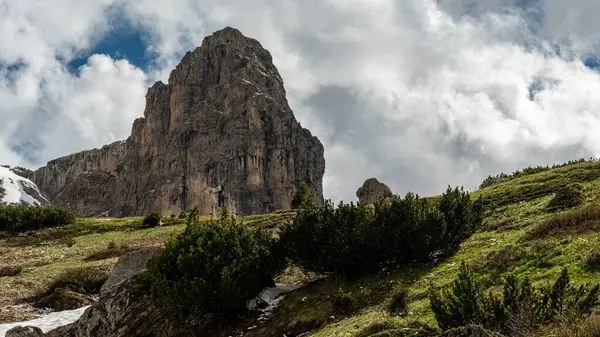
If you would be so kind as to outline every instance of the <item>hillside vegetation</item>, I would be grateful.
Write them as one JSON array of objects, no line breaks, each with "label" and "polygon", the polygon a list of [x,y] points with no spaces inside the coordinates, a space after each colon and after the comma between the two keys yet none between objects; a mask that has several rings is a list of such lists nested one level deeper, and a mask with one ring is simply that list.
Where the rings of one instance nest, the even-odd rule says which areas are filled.
[{"label": "hillside vegetation", "polygon": [[[273,318],[250,335],[265,336],[271,332],[312,330],[309,336],[401,336],[397,330],[414,327],[416,331],[425,331],[422,326],[437,327],[438,323],[431,309],[429,293],[431,289],[448,289],[456,279],[463,262],[470,271],[474,280],[482,289],[500,293],[505,280],[512,276],[519,280],[530,278],[533,287],[551,287],[566,267],[570,284],[575,286],[598,283],[600,272],[600,162],[581,160],[547,169],[525,170],[505,180],[471,192],[472,199],[482,197],[486,208],[484,220],[475,233],[463,243],[455,254],[435,262],[414,264],[396,269],[385,268],[379,273],[350,281],[337,278],[322,279],[286,296],[279,306]],[[536,327],[531,324],[514,324],[511,336],[599,336],[600,317],[593,315],[577,317],[576,321],[558,318]],[[339,310],[340,299],[352,304],[348,310]],[[402,310],[393,310],[398,302]]]},{"label": "hillside vegetation", "polygon": [[[392,248],[411,259],[404,260],[399,256],[393,261],[382,251],[370,251],[366,257],[381,256],[375,260],[358,261],[365,271],[353,275],[350,260],[374,240],[384,240],[384,237],[371,237],[359,242],[347,241],[332,231],[329,238],[340,238],[329,243],[350,245],[347,255],[330,253],[327,262],[299,247],[285,247],[295,252],[287,269],[276,281],[288,283],[313,280],[304,287],[286,295],[267,322],[246,321],[236,323],[234,331],[224,331],[223,336],[244,330],[244,336],[297,335],[309,331],[309,336],[435,336],[440,326],[447,327],[440,313],[432,311],[431,298],[444,300],[454,284],[471,284],[474,298],[481,298],[482,303],[471,303],[474,313],[469,320],[494,328],[477,312],[487,304],[485,298],[497,298],[504,314],[512,314],[497,329],[510,336],[599,336],[600,317],[595,314],[596,303],[585,298],[592,298],[600,276],[600,161],[576,161],[550,168],[527,169],[511,175],[501,175],[496,180],[488,178],[479,190],[470,193],[473,208],[480,201],[483,206],[483,219],[472,218],[476,228],[438,233],[431,228],[424,235],[429,238],[439,235],[439,240],[430,240],[430,246],[406,251],[405,244]],[[163,218],[164,225],[146,228],[141,217],[122,219],[77,219],[75,224],[40,231],[28,236],[7,236],[0,241],[0,265],[12,267],[11,276],[0,276],[0,306],[17,303],[48,292],[64,270],[79,268],[109,269],[123,252],[143,246],[160,245],[170,236],[184,232],[184,218]],[[396,203],[398,211],[374,212],[381,206],[357,208],[340,206],[348,216],[339,225],[361,231],[364,223],[386,227],[372,214],[417,214],[413,223],[423,224],[443,219],[448,223],[452,212],[439,208],[443,197],[420,199],[410,194]],[[513,315],[505,300],[507,283],[522,292],[527,279],[534,294],[522,303],[536,303],[539,316]],[[246,217],[244,221],[249,227],[280,231],[296,216],[294,210],[261,216]],[[331,219],[330,210],[303,215],[307,218]],[[549,300],[543,304],[545,293],[565,301],[559,308]],[[308,234],[298,229],[290,232],[305,241]],[[413,209],[416,213],[396,213]],[[563,296],[553,289],[564,289]],[[373,261],[377,263],[377,270],[372,270]],[[566,311],[577,308],[572,316]],[[445,254],[432,253],[441,249]],[[309,230],[324,230],[317,226]],[[315,248],[323,243],[313,242]],[[318,266],[317,274],[311,272]],[[460,200],[457,193],[453,200]],[[580,285],[585,285],[577,294]]]}]

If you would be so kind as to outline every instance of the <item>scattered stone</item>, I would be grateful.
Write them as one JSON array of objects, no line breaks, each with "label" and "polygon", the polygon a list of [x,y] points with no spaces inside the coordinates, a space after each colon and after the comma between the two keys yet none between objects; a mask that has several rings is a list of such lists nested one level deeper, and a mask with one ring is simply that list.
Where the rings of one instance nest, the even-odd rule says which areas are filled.
[{"label": "scattered stone", "polygon": [[362,186],[357,190],[356,195],[359,199],[359,203],[367,203],[365,204],[375,203],[379,201],[382,201],[393,196],[391,189],[385,184],[379,181],[375,178],[371,178],[366,180]]}]

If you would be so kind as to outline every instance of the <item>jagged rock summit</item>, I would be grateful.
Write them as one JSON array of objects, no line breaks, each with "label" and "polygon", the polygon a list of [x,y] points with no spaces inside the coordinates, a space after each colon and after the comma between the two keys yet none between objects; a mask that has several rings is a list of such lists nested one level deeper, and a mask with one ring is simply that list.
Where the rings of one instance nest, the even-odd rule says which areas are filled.
[{"label": "jagged rock summit", "polygon": [[375,178],[370,178],[365,181],[361,187],[357,190],[356,195],[359,200],[359,203],[375,203],[379,201],[382,201],[393,196],[391,189],[385,184],[381,182]]},{"label": "jagged rock summit", "polygon": [[147,91],[144,117],[134,120],[130,138],[100,148],[78,153],[50,161],[47,165],[35,171],[30,177],[49,198],[54,206],[64,207],[74,211],[81,216],[128,216],[145,214],[158,209],[164,214],[174,214],[197,206],[203,214],[218,214],[217,208],[227,205],[230,210],[243,215],[263,213],[288,208],[299,183],[306,180],[322,201],[322,179],[325,167],[324,150],[320,141],[297,122],[288,104],[282,78],[273,64],[271,54],[256,40],[245,36],[236,29],[228,27],[204,38],[201,46],[185,54],[179,65],[171,72],[168,83],[157,82]]}]

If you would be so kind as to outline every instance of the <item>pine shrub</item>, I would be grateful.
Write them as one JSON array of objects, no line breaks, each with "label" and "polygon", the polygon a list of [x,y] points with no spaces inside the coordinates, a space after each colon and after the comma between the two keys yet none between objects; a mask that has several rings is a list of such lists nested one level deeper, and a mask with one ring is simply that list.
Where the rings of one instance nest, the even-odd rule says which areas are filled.
[{"label": "pine shrub", "polygon": [[155,227],[160,225],[161,218],[161,214],[157,211],[153,211],[145,217],[144,218],[142,222],[143,227]]},{"label": "pine shrub", "polygon": [[462,190],[449,188],[438,201],[423,199],[409,192],[404,198],[394,197],[389,201],[377,203],[373,206],[353,203],[347,204],[341,203],[336,207],[328,200],[322,205],[300,209],[292,222],[282,228],[281,239],[289,258],[302,268],[314,272],[354,277],[378,271],[385,267],[393,267],[415,262],[427,262],[440,255],[453,253],[465,239],[469,237],[482,222],[482,214],[481,201],[472,201],[467,193]]},{"label": "pine shrub", "polygon": [[265,286],[273,284],[272,275],[285,266],[285,262],[279,253],[276,240],[267,232],[260,230],[253,230],[232,218],[224,217],[210,221],[200,221],[196,213],[190,213],[184,232],[168,240],[164,251],[150,260],[148,264],[148,272],[152,297],[158,304],[177,319],[185,319],[191,315],[198,317],[228,317],[244,311],[246,307],[246,302],[257,295]]},{"label": "pine shrub", "polygon": [[314,193],[305,182],[302,182],[299,189],[293,197],[291,203],[291,208],[294,209],[304,208],[308,208],[312,207],[316,205],[316,197]]},{"label": "pine shrub", "polygon": [[578,183],[574,183],[566,186],[558,190],[553,198],[548,205],[548,209],[556,210],[569,208],[580,205],[584,202],[585,198],[585,190],[584,186]]},{"label": "pine shrub", "polygon": [[502,296],[484,292],[482,286],[474,278],[466,264],[462,263],[457,278],[449,288],[441,291],[431,289],[429,296],[432,310],[440,328],[445,329],[463,326],[469,324],[481,324],[487,328],[507,332],[520,319],[527,317],[528,325],[548,323],[557,317],[566,317],[572,320],[576,320],[591,314],[593,308],[598,305],[599,286],[587,287],[582,285],[577,288],[570,283],[566,267],[551,288],[534,288],[527,278],[520,280],[513,276],[508,276],[504,281]]},{"label": "pine shrub", "polygon": [[0,205],[0,231],[15,233],[35,230],[71,224],[75,223],[76,217],[74,213],[60,208],[49,208],[25,205]]}]

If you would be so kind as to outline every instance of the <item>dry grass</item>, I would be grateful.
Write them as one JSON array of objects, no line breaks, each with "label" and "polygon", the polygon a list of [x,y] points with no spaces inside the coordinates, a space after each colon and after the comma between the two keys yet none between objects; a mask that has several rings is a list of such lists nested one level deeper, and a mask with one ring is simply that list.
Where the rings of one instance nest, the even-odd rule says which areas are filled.
[{"label": "dry grass", "polygon": [[565,323],[559,324],[555,327],[553,332],[545,331],[537,335],[540,337],[545,336],[568,337],[600,337],[600,314],[596,313],[586,318],[582,321],[577,323]]},{"label": "dry grass", "polygon": [[552,235],[559,235],[580,233],[591,230],[596,230],[600,228],[600,206],[595,205],[591,205],[580,209],[559,214],[536,225],[525,237],[526,240],[530,240],[542,238]]},{"label": "dry grass", "polygon": [[120,245],[122,246],[117,246],[114,242],[110,242],[105,249],[97,251],[89,255],[82,260],[87,261],[85,262],[103,260],[111,258],[118,257],[126,253],[138,249],[135,247],[131,247],[125,244]]}]

